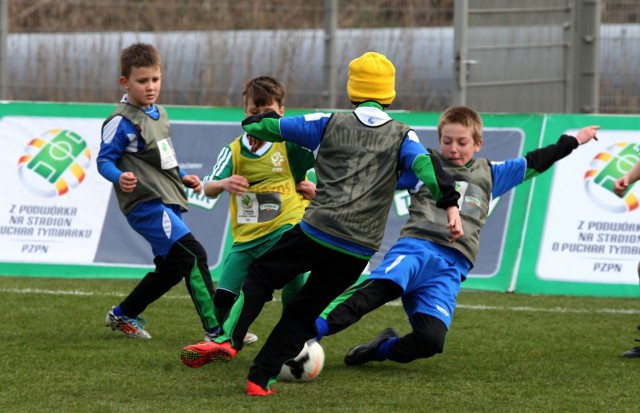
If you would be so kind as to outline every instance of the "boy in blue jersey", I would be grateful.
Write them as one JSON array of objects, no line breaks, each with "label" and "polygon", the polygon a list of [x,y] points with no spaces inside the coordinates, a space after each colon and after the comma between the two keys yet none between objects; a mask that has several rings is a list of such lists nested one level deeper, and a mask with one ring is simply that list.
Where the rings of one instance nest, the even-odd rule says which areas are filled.
[{"label": "boy in blue jersey", "polygon": [[394,120],[383,110],[395,99],[395,67],[385,56],[374,52],[368,52],[350,62],[347,89],[350,101],[356,106],[353,112],[328,114],[319,113],[296,117],[280,117],[274,112],[249,117],[243,121],[243,128],[250,136],[269,141],[290,141],[312,150],[316,155],[315,169],[317,180],[316,194],[307,208],[301,222],[283,235],[274,246],[250,264],[241,294],[230,311],[239,313],[232,325],[223,324],[224,334],[211,343],[202,343],[185,347],[180,357],[194,368],[212,361],[230,361],[242,347],[242,339],[266,302],[270,300],[275,289],[280,289],[302,272],[311,271],[306,284],[284,310],[280,319],[254,361],[249,371],[246,390],[246,395],[267,396],[275,393],[272,387],[284,362],[298,355],[307,341],[316,335],[315,320],[329,303],[357,280],[367,263],[381,245],[387,218],[400,173],[412,171],[433,194],[438,207],[443,209],[442,220],[433,223],[448,231],[450,243],[463,235],[457,204],[459,196],[452,178],[444,172],[438,159],[428,154],[413,130],[403,123]]},{"label": "boy in blue jersey", "polygon": [[[615,181],[613,187],[615,194],[620,197],[624,196],[631,185],[640,179],[640,160],[624,175]],[[622,357],[631,358],[640,358],[640,345],[635,347],[622,353]],[[640,262],[637,269],[638,276],[640,277]],[[640,325],[636,328],[640,331]],[[640,342],[640,339],[634,340]]]},{"label": "boy in blue jersey", "polygon": [[400,298],[413,331],[401,338],[393,328],[388,328],[369,342],[357,345],[348,351],[344,360],[347,365],[358,365],[371,361],[391,360],[401,363],[407,363],[418,358],[428,358],[443,351],[446,334],[451,324],[461,283],[465,280],[479,251],[480,232],[486,221],[491,199],[499,196],[526,180],[545,171],[580,145],[596,138],[597,126],[584,127],[575,137],[564,135],[554,144],[529,152],[525,156],[501,162],[492,162],[486,159],[474,159],[474,154],[482,148],[482,119],[475,111],[467,107],[451,107],[441,115],[438,125],[440,152],[434,152],[446,171],[455,179],[461,195],[459,204],[465,236],[453,245],[447,241],[448,234],[435,224],[441,219],[441,211],[436,207],[432,192],[413,177],[406,175],[408,188],[415,185],[412,191],[409,220],[402,228],[400,238],[388,252],[381,263],[364,281],[344,293],[350,297],[316,320],[317,339],[339,332],[358,321],[361,317],[388,302]]},{"label": "boy in blue jersey", "polygon": [[202,192],[202,185],[198,176],[186,174],[179,166],[172,146],[169,121],[165,109],[155,103],[160,92],[162,76],[160,56],[152,45],[137,43],[124,49],[120,56],[121,69],[120,84],[126,91],[118,106],[103,124],[101,145],[97,160],[97,167],[100,174],[112,183],[121,209],[131,227],[150,243],[154,256],[155,270],[146,274],[129,295],[118,305],[113,307],[106,315],[105,326],[123,332],[127,337],[150,339],[150,335],[141,325],[142,320],[139,316],[145,309],[183,279],[206,332],[212,332],[218,327],[213,310],[213,299],[214,289],[207,262],[206,252],[182,220],[182,213],[187,211],[188,204],[184,186],[191,188],[196,192]]},{"label": "boy in blue jersey", "polygon": [[[214,297],[214,309],[219,325],[225,321],[247,275],[247,266],[275,243],[283,233],[299,222],[309,201],[315,193],[315,183],[306,179],[307,172],[314,167],[314,157],[311,151],[289,142],[275,143],[262,141],[260,147],[252,153],[253,141],[245,132],[222,149],[211,174],[203,178],[204,194],[214,199],[226,190],[230,196],[230,212],[234,242],[225,259]],[[284,115],[285,88],[280,82],[270,76],[259,76],[248,81],[242,92],[245,116],[275,111],[280,116]],[[303,274],[283,288],[282,295],[283,307],[301,289],[307,276]],[[257,341],[257,335],[248,332],[244,340],[245,345]]]}]

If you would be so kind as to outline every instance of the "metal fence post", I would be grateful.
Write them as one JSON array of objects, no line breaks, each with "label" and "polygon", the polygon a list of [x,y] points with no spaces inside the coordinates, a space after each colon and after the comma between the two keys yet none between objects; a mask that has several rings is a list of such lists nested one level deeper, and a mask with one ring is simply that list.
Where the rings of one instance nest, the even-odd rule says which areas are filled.
[{"label": "metal fence post", "polygon": [[468,0],[455,0],[454,7],[454,31],[453,56],[454,60],[453,65],[453,82],[452,101],[453,105],[466,105],[466,98],[467,64],[467,52],[468,46],[467,42],[468,20]]},{"label": "metal fence post", "polygon": [[575,49],[574,54],[573,77],[574,81],[573,94],[573,103],[572,112],[579,113],[593,113],[598,112],[599,102],[599,63],[600,11],[600,0],[577,0],[576,5],[574,38],[572,43]]},{"label": "metal fence post", "polygon": [[338,9],[337,0],[324,0],[324,84],[324,92],[323,92],[326,108],[332,109],[336,107],[337,98],[336,53],[337,19]]},{"label": "metal fence post", "polygon": [[9,19],[8,18],[8,0],[0,0],[0,100],[8,100],[8,58],[7,53]]}]

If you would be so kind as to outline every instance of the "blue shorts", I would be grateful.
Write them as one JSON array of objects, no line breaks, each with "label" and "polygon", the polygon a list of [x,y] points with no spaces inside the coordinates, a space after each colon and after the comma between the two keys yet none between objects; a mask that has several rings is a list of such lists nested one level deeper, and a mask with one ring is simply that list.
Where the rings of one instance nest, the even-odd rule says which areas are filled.
[{"label": "blue shorts", "polygon": [[424,240],[406,237],[400,239],[388,252],[379,266],[369,275],[368,279],[390,280],[397,284],[403,289],[402,300],[403,306],[413,326],[413,316],[417,313],[427,314],[437,318],[444,322],[448,329],[451,323],[461,283],[466,277],[471,267],[470,261],[462,254],[454,249]]},{"label": "blue shorts", "polygon": [[191,232],[182,219],[182,213],[179,205],[172,205],[164,204],[160,199],[140,203],[133,208],[126,217],[131,227],[137,232],[145,238],[152,248],[153,255],[165,258],[177,240]]}]

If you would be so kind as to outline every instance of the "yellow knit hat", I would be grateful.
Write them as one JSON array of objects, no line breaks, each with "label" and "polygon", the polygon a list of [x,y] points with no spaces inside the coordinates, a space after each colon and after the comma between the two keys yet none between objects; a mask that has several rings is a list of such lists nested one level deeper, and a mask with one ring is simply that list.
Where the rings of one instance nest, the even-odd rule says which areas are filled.
[{"label": "yellow knit hat", "polygon": [[361,56],[352,60],[349,64],[349,78],[347,84],[347,91],[350,101],[359,103],[369,100],[375,101],[383,105],[387,105],[391,104],[395,97],[395,66],[384,55],[374,52],[366,52]]}]

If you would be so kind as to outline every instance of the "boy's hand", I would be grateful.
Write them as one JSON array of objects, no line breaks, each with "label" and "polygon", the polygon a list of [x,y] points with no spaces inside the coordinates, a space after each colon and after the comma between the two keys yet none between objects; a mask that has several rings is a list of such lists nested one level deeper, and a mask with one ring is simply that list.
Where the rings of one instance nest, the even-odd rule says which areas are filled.
[{"label": "boy's hand", "polygon": [[576,138],[579,144],[581,145],[591,140],[591,139],[598,140],[596,133],[600,126],[588,126],[583,128],[577,133]]},{"label": "boy's hand", "polygon": [[250,150],[251,152],[255,152],[259,149],[264,145],[265,141],[260,140],[251,136],[248,136],[248,138],[250,146]]},{"label": "boy's hand", "polygon": [[448,239],[450,243],[456,242],[459,238],[463,236],[462,222],[460,217],[459,210],[457,206],[452,206],[447,209],[447,228],[449,229],[451,237]]},{"label": "boy's hand", "polygon": [[135,175],[131,172],[123,172],[119,178],[119,184],[122,191],[126,193],[132,192],[135,188],[137,184],[137,179]]},{"label": "boy's hand", "polygon": [[302,181],[296,184],[296,191],[300,193],[303,197],[304,199],[311,200],[315,195],[316,190],[316,186],[313,182],[307,181]]},{"label": "boy's hand", "polygon": [[247,192],[249,188],[249,184],[248,180],[244,177],[240,175],[231,175],[233,176],[224,179],[220,181],[223,189],[234,195],[243,195]]},{"label": "boy's hand", "polygon": [[622,197],[629,186],[630,185],[629,178],[627,174],[625,174],[625,175],[615,181],[614,182],[613,186],[614,192],[617,196]]},{"label": "boy's hand", "polygon": [[183,184],[187,187],[192,189],[197,193],[202,193],[202,189],[203,189],[202,183],[200,179],[197,175],[185,175],[182,179]]}]

